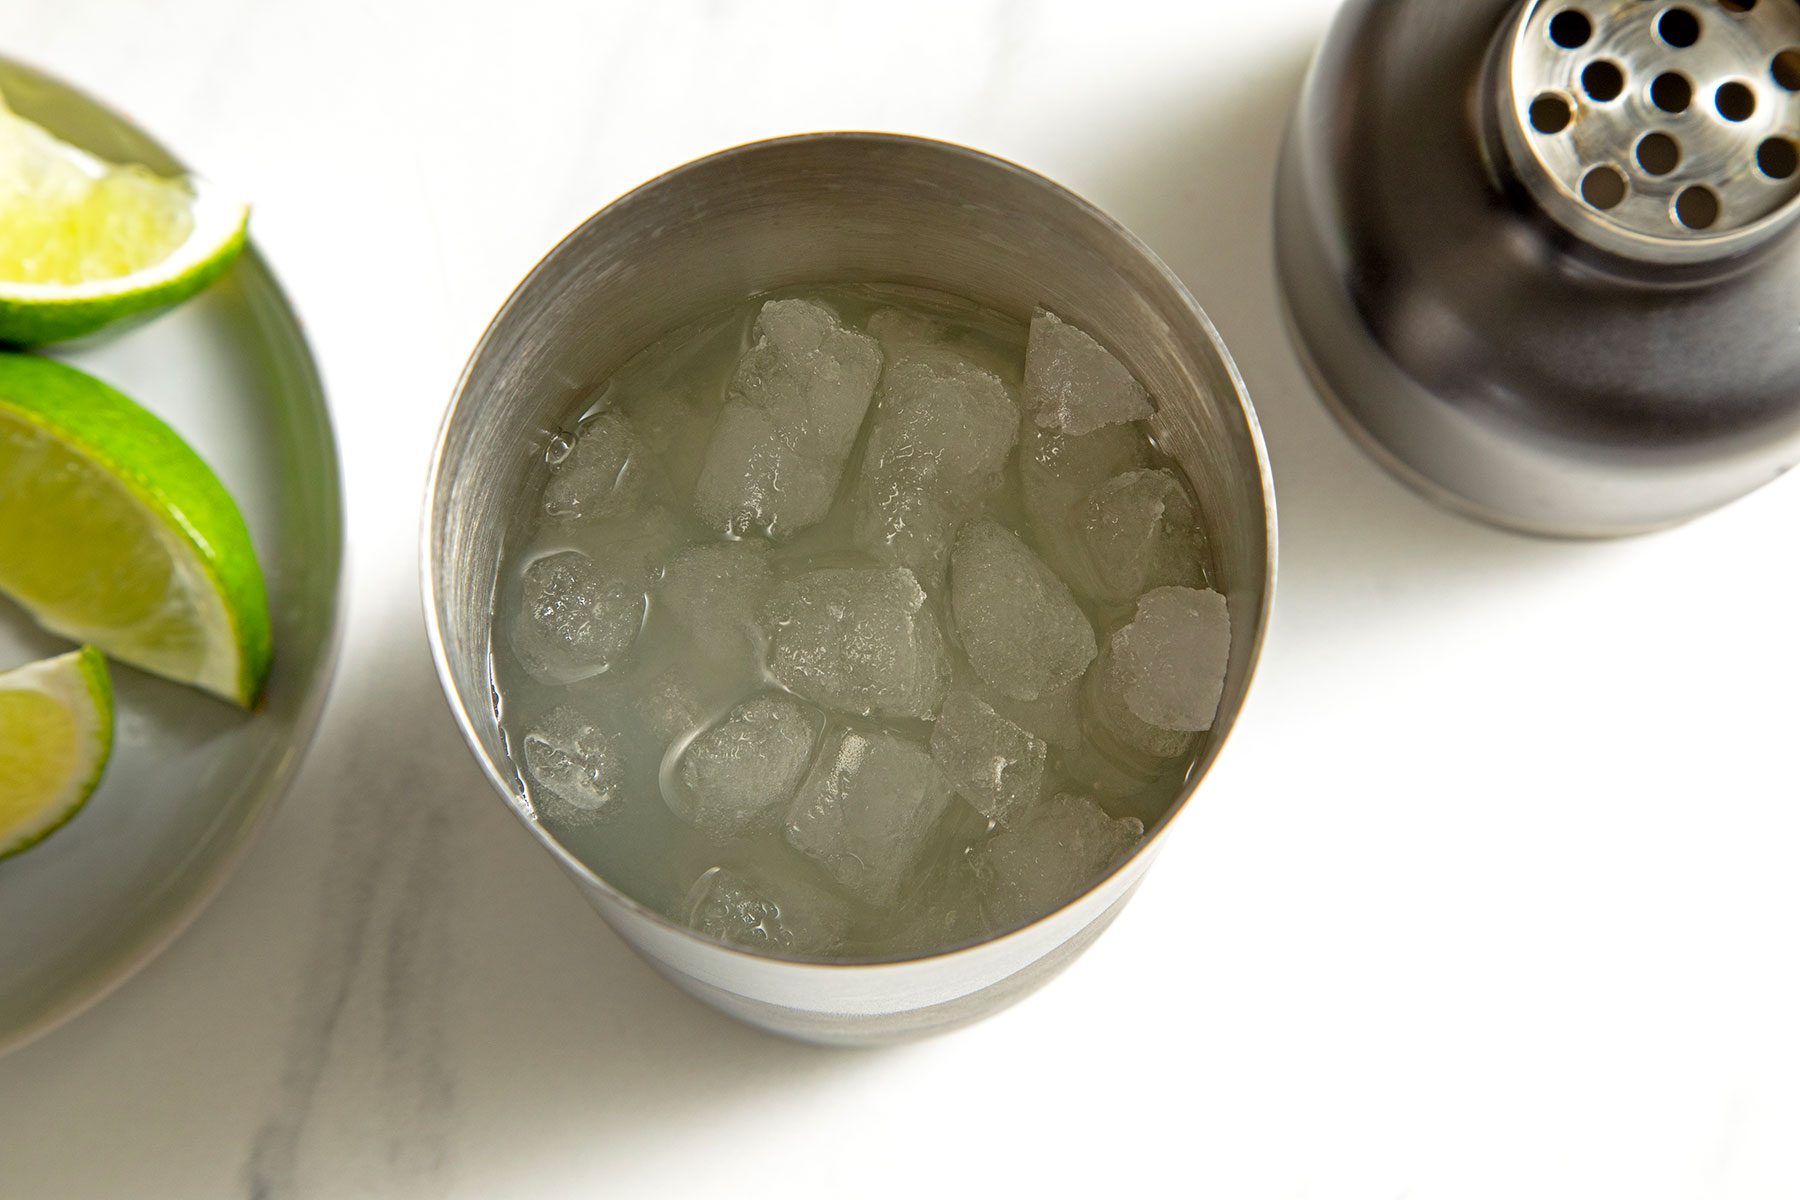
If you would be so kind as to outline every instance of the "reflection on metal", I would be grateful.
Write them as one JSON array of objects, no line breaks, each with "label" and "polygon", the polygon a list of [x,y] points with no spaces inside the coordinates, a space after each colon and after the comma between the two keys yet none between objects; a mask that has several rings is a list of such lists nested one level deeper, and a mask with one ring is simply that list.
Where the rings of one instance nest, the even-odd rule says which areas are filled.
[{"label": "reflection on metal", "polygon": [[1800,211],[1800,170],[1796,169],[1796,136],[1800,120],[1800,5],[1788,0],[1726,4],[1703,0],[1677,5],[1630,0],[1542,0],[1522,7],[1492,74],[1495,112],[1510,167],[1545,211],[1571,232],[1608,250],[1656,263],[1694,262],[1734,255],[1788,227]]},{"label": "reflection on metal", "polygon": [[1334,412],[1381,462],[1432,498],[1496,524],[1557,536],[1612,536],[1665,527],[1737,499],[1800,461],[1800,154],[1800,3],[1784,0],[1354,0],[1343,9],[1308,79],[1283,158],[1276,196],[1277,256],[1284,298],[1299,349]]},{"label": "reflection on metal", "polygon": [[[503,308],[475,351],[445,419],[427,498],[425,583],[428,626],[439,671],[462,731],[495,786],[618,933],[676,985],[738,1018],[790,1036],[837,1044],[891,1041],[968,1023],[1006,1006],[1049,979],[1093,940],[1128,897],[1218,753],[1244,702],[1260,651],[1274,583],[1275,525],[1271,475],[1244,385],[1215,330],[1183,286],[1149,251],[1105,215],[1038,175],[963,147],[905,137],[837,132],[754,143],[691,163],[641,187],[589,220],[545,258]],[[879,281],[945,290],[1024,320],[1040,304],[1066,316],[1113,348],[1159,401],[1151,436],[1188,476],[1209,519],[1215,562],[1233,619],[1233,646],[1219,721],[1201,746],[1180,796],[1137,852],[1087,892],[1032,925],[952,952],[903,961],[831,963],[757,956],[713,942],[639,903],[596,875],[519,808],[490,703],[487,644],[503,526],[531,470],[542,470],[542,431],[556,426],[570,399],[567,381],[603,379],[645,344],[703,313],[783,285]]]}]

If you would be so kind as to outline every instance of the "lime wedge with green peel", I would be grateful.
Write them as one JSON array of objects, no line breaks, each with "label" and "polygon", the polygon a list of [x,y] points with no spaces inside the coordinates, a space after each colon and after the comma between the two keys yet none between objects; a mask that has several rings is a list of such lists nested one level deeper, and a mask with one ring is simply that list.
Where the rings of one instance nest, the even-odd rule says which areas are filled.
[{"label": "lime wedge with green peel", "polygon": [[18,601],[46,630],[98,646],[112,657],[250,707],[260,692],[270,665],[270,623],[265,585],[247,528],[234,501],[204,461],[159,419],[107,385],[67,365],[31,355],[0,353],[0,591]]},{"label": "lime wedge with green peel", "polygon": [[12,113],[0,101],[0,342],[34,346],[87,335],[119,319],[171,306],[196,294],[219,276],[244,248],[248,208],[224,198],[201,179],[167,179],[138,164],[111,165],[63,142],[39,126]]},{"label": "lime wedge with green peel", "polygon": [[80,810],[101,780],[111,752],[114,730],[112,691],[104,657],[91,646],[76,652],[0,673],[0,860],[32,847],[54,833]]}]

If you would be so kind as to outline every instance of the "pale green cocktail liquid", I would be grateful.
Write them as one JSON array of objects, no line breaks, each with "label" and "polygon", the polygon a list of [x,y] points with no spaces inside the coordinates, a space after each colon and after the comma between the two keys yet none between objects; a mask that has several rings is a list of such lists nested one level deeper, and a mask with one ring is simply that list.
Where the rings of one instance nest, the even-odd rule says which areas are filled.
[{"label": "pale green cocktail liquid", "polygon": [[[1134,620],[1138,598],[1092,583],[1090,537],[1127,556],[1153,541],[1158,563],[1143,579],[1203,592],[1215,577],[1192,488],[1137,421],[1083,436],[1047,434],[1025,410],[1028,326],[953,297],[900,287],[829,287],[772,292],[708,315],[651,345],[609,378],[568,396],[564,424],[541,437],[544,466],[533,472],[505,545],[492,658],[503,729],[521,792],[538,820],[601,879],[646,907],[745,948],[798,957],[875,960],[945,950],[1033,920],[1094,881],[1166,814],[1206,732],[1150,730],[1136,742],[1107,734],[1093,707],[1108,703],[1101,676],[1111,635]],[[880,376],[822,520],[795,530],[783,506],[788,464],[775,471],[774,530],[718,520],[718,506],[696,498],[726,403],[747,387],[764,303],[794,298],[828,309],[844,332],[830,335],[854,378],[878,348]],[[926,441],[874,432],[902,403],[895,366],[912,358],[975,386],[992,432],[995,394],[1019,408],[1019,437],[991,477],[958,493],[911,456],[975,454],[973,435],[919,415]],[[1004,568],[1024,554],[999,527],[1076,585],[1068,592],[1093,634],[1089,652],[1074,629],[1077,678],[1022,699],[1063,662],[994,667],[989,645],[979,670],[964,640],[1015,628],[1023,650],[1055,641],[1030,623],[1041,618],[1067,633],[1069,609],[1054,602],[979,623],[978,570],[1009,604]],[[746,744],[723,742],[703,782],[724,781],[722,819],[700,818],[682,759],[696,739],[758,696],[773,698],[734,729],[780,729],[775,765],[743,762]],[[750,544],[756,571],[726,570],[717,621],[669,593],[670,563],[693,546]],[[916,534],[907,483],[953,553],[941,578],[928,566],[903,577],[869,531]],[[911,628],[893,669],[883,649],[850,684],[835,681],[833,620],[852,644],[868,629]],[[1074,462],[1064,493],[1025,486],[1021,458]],[[845,688],[875,695],[893,683],[899,695],[874,707],[835,700]],[[891,603],[911,578],[926,596],[910,617]],[[543,565],[547,561],[577,563],[579,573],[547,583]],[[883,787],[902,792],[908,815],[885,814]],[[1141,499],[1174,476],[1181,491],[1166,503]],[[958,737],[940,734],[931,718],[955,712]],[[868,511],[892,501],[897,515],[885,525]],[[602,438],[622,439],[617,459],[601,453]],[[922,661],[917,689],[898,685]],[[821,442],[803,431],[803,453]]]}]

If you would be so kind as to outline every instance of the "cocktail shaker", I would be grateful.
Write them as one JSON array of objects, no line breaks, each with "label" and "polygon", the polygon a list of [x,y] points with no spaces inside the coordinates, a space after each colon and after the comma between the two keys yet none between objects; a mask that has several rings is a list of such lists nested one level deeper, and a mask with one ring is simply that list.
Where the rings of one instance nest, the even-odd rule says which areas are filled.
[{"label": "cocktail shaker", "polygon": [[[949,1029],[997,1011],[1044,983],[1092,943],[1128,899],[1220,751],[1245,702],[1268,622],[1275,578],[1276,532],[1272,477],[1248,393],[1222,341],[1190,293],[1152,253],[1115,222],[1062,187],[1010,163],[958,146],[890,134],[824,133],[752,143],[688,164],[644,185],[595,215],[552,251],[508,300],[480,342],[456,390],[438,444],[426,502],[424,584],[428,629],[439,673],[459,726],[494,788],[624,940],[682,989],[735,1017],[787,1036],[835,1044],[877,1043]],[[1200,744],[1177,799],[1136,850],[1084,893],[1025,927],[951,952],[880,961],[831,962],[756,955],[715,941],[635,901],[578,859],[535,817],[507,760],[492,677],[491,628],[500,550],[519,493],[542,488],[543,440],[566,416],[572,399],[657,338],[702,314],[769,290],[793,285],[879,282],[950,292],[1025,322],[1043,304],[1104,340],[1156,397],[1159,411],[1146,423],[1158,445],[1188,478],[1209,520],[1217,588],[1227,598],[1234,627],[1224,695],[1212,733]]]},{"label": "cocktail shaker", "polygon": [[1352,0],[1339,16],[1305,86],[1279,172],[1276,255],[1292,331],[1325,399],[1345,425],[1388,468],[1435,499],[1493,523],[1554,536],[1620,536],[1675,524],[1741,497],[1800,461],[1800,2],[1791,0]]}]

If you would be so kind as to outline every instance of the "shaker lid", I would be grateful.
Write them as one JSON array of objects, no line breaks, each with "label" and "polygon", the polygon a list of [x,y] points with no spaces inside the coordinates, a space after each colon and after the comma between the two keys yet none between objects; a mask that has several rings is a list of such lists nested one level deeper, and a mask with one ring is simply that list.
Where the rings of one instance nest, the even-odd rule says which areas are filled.
[{"label": "shaker lid", "polygon": [[1800,134],[1800,3],[1775,0],[1348,0],[1311,70],[1281,163],[1275,198],[1277,267],[1296,344],[1332,411],[1394,473],[1433,498],[1495,524],[1552,536],[1619,536],[1666,527],[1737,500],[1800,461]]},{"label": "shaker lid", "polygon": [[1498,128],[1513,171],[1547,213],[1572,233],[1614,253],[1653,263],[1694,263],[1736,255],[1800,220],[1800,50],[1800,4],[1770,0],[1695,0],[1690,4],[1648,4],[1640,0],[1537,0],[1520,8],[1491,77]]}]

